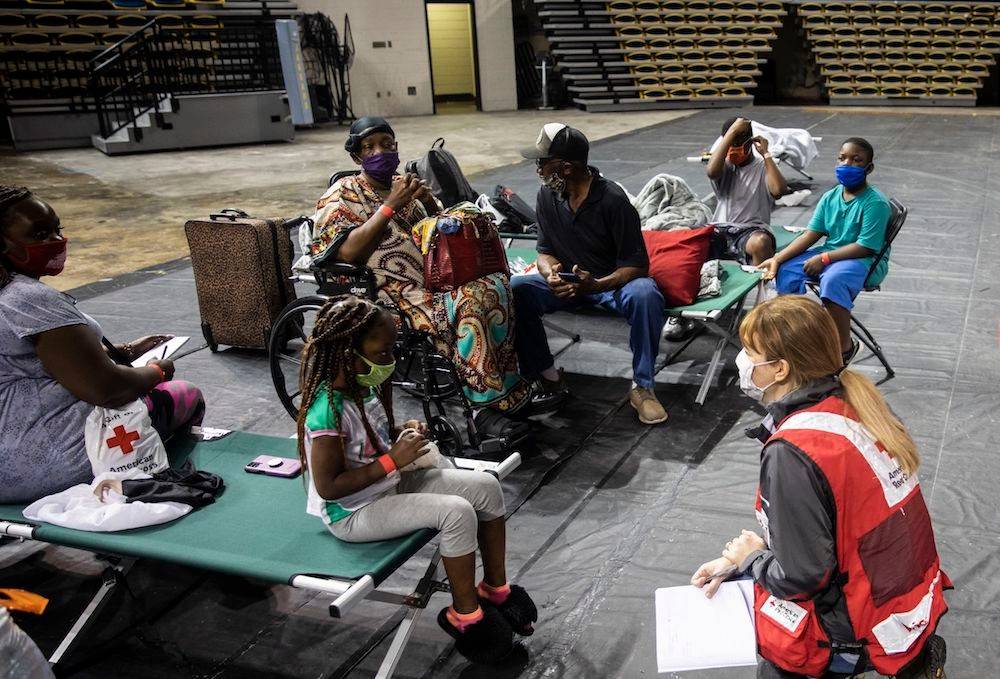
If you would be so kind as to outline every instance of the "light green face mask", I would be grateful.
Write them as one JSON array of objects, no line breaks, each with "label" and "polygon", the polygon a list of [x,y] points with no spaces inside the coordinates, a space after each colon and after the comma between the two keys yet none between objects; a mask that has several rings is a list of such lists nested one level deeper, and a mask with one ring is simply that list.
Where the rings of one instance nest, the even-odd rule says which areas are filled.
[{"label": "light green face mask", "polygon": [[371,361],[359,352],[355,351],[355,353],[369,368],[369,372],[365,374],[357,374],[356,379],[359,384],[366,387],[377,387],[389,378],[395,370],[396,365],[395,361],[388,364],[377,364]]}]

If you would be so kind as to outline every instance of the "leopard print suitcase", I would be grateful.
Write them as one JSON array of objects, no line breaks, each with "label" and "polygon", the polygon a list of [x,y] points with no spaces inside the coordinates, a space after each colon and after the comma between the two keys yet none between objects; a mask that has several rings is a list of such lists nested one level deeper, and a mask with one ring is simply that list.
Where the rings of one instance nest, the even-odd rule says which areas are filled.
[{"label": "leopard print suitcase", "polygon": [[215,352],[219,345],[266,350],[271,326],[283,308],[295,298],[294,284],[289,279],[293,257],[293,245],[284,220],[253,218],[238,210],[224,210],[204,220],[190,220],[184,226],[190,250],[203,333],[210,349]]}]

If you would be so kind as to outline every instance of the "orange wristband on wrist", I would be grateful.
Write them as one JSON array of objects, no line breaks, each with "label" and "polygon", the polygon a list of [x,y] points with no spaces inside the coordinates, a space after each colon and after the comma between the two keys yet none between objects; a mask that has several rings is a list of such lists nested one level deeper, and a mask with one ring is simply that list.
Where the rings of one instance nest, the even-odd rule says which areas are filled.
[{"label": "orange wristband on wrist", "polygon": [[824,265],[825,266],[829,266],[832,262],[832,261],[828,252],[824,252],[821,256],[821,260]]},{"label": "orange wristband on wrist", "polygon": [[395,463],[388,453],[378,456],[377,460],[384,470],[387,476],[397,469]]},{"label": "orange wristband on wrist", "polygon": [[396,212],[391,207],[386,204],[382,204],[379,209],[379,212],[386,217],[391,219]]}]

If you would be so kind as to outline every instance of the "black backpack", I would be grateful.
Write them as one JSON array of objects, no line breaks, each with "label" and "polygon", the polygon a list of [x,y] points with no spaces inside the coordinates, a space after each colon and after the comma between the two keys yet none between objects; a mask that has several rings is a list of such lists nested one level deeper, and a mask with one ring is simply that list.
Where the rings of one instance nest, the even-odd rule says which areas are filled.
[{"label": "black backpack", "polygon": [[438,138],[427,152],[421,159],[408,162],[405,167],[406,172],[415,173],[429,184],[431,191],[441,202],[446,209],[464,201],[475,202],[479,194],[470,186],[453,154],[444,149],[444,138]]},{"label": "black backpack", "polygon": [[511,189],[497,184],[490,199],[490,203],[505,219],[500,227],[502,231],[510,233],[525,233],[534,230],[537,220],[535,212],[526,202]]}]

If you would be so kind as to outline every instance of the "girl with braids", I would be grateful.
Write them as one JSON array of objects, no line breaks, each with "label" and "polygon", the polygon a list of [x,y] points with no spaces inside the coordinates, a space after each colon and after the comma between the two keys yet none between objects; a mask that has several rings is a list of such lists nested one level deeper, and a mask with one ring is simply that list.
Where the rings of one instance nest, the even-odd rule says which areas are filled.
[{"label": "girl with braids", "polygon": [[[494,476],[482,472],[445,468],[430,468],[400,472],[427,452],[426,425],[410,419],[398,431],[393,422],[389,377],[394,370],[393,351],[397,330],[392,314],[370,302],[351,296],[336,296],[324,305],[303,351],[300,381],[303,400],[298,421],[299,456],[307,473],[308,495],[307,512],[321,518],[335,537],[352,543],[393,539],[427,527],[441,532],[440,552],[451,587],[453,604],[440,612],[437,623],[456,640],[457,650],[473,662],[494,663],[513,650],[512,633],[530,635],[538,615],[534,604],[523,588],[508,584],[505,565],[505,506],[501,486]],[[482,549],[484,579],[475,585],[477,545]]]},{"label": "girl with braids", "polygon": [[[142,397],[150,412],[153,426],[164,439],[178,430],[200,422],[205,408],[200,390],[186,382],[173,381],[174,367],[170,360],[155,360],[140,368],[115,364],[102,346],[102,330],[95,320],[78,310],[72,298],[40,282],[39,277],[58,275],[64,267],[68,240],[61,235],[60,220],[52,208],[25,188],[0,185],[0,433],[0,503],[26,503],[89,480],[93,477],[84,441],[85,421],[95,405],[116,408]],[[169,338],[152,335],[115,348],[130,361]]]},{"label": "girl with braids", "polygon": [[872,669],[897,679],[944,679],[945,641],[934,632],[947,607],[943,592],[952,585],[941,567],[930,519],[917,477],[920,460],[913,439],[869,379],[845,367],[835,322],[820,304],[804,296],[784,296],[756,306],[742,322],[740,334],[744,349],[737,358],[741,387],[748,396],[763,403],[768,415],[760,427],[747,433],[764,443],[755,509],[764,537],[747,529],[727,543],[720,558],[702,565],[691,580],[711,596],[725,577],[737,571],[754,579],[756,636],[762,658],[756,677],[766,679],[853,677]]}]

